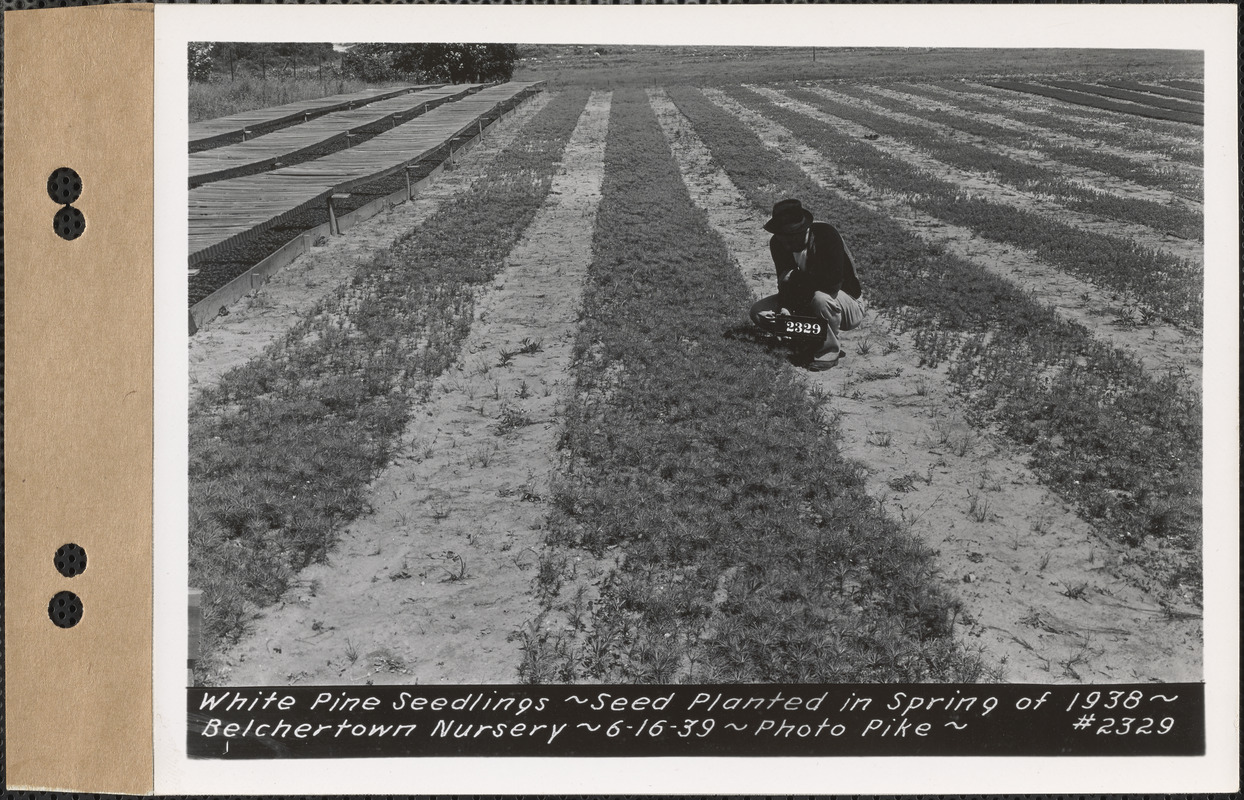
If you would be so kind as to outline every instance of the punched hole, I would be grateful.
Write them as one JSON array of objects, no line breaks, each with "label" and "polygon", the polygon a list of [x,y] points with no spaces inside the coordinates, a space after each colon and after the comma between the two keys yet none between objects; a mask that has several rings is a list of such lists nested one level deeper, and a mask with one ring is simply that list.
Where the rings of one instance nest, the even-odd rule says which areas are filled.
[{"label": "punched hole", "polygon": [[83,605],[79,597],[71,592],[64,591],[56,594],[50,602],[48,610],[50,618],[55,625],[61,628],[69,628],[75,626],[83,617]]},{"label": "punched hole", "polygon": [[80,545],[69,543],[60,547],[56,552],[54,558],[54,564],[58,572],[65,577],[71,578],[81,574],[87,569],[87,558],[85,550]]},{"label": "punched hole", "polygon": [[54,216],[53,229],[58,235],[67,240],[77,239],[84,231],[85,225],[85,218],[80,210],[72,206],[65,206]]},{"label": "punched hole", "polygon": [[50,198],[55,202],[61,205],[67,205],[77,200],[81,193],[83,184],[81,178],[72,168],[62,167],[56,170],[49,176],[47,188]]}]

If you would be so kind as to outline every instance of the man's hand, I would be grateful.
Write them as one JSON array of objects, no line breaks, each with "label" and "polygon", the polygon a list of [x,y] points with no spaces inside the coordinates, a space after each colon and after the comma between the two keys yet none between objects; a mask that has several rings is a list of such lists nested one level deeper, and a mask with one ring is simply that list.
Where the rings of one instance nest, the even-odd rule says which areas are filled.
[{"label": "man's hand", "polygon": [[776,312],[769,310],[758,312],[757,316],[771,323],[775,322],[777,316],[790,316],[789,310],[785,308],[781,308]]}]

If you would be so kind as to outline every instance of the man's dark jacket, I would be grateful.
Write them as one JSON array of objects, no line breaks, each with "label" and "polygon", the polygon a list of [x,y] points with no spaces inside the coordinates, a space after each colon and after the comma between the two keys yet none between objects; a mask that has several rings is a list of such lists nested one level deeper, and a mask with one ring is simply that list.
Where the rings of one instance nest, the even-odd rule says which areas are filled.
[{"label": "man's dark jacket", "polygon": [[841,290],[859,300],[862,292],[851,255],[840,234],[830,223],[814,222],[810,224],[811,236],[804,270],[798,270],[794,255],[777,244],[776,237],[770,239],[770,249],[778,277],[779,293],[783,301],[793,306],[803,305],[811,301],[814,292],[821,291],[833,297]]}]

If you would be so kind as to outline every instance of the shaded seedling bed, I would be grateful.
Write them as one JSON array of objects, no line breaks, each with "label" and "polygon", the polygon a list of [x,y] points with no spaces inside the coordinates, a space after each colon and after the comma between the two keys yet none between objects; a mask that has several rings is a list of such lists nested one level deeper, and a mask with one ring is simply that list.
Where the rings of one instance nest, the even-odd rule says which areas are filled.
[{"label": "shaded seedling bed", "polygon": [[[297,236],[329,221],[328,209],[325,205],[304,210],[288,218],[281,224],[248,237],[246,241],[228,249],[221,256],[203,261],[196,265],[198,272],[189,277],[188,306],[192,306],[253,267]],[[352,190],[347,197],[334,201],[334,209],[338,216],[347,214],[377,199],[402,190],[408,180],[401,170]],[[410,167],[411,183],[424,179],[440,166],[464,143],[476,135],[474,129],[469,129]],[[483,125],[488,126],[517,104],[517,99],[480,116]],[[312,160],[333,151],[326,151],[315,156],[308,154],[301,160]],[[370,134],[367,138],[383,133],[383,129]]]}]

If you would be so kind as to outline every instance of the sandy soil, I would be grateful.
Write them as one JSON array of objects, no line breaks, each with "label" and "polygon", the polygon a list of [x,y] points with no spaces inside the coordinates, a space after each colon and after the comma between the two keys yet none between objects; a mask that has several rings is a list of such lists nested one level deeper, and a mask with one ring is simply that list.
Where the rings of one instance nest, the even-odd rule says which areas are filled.
[{"label": "sandy soil", "polygon": [[848,103],[896,121],[922,127],[942,137],[965,140],[987,151],[1002,155],[1021,163],[1039,167],[1053,167],[1064,177],[1072,182],[1099,192],[1126,199],[1142,199],[1166,205],[1176,205],[1200,210],[1200,204],[1167,190],[1144,185],[1080,165],[1073,165],[1053,160],[1038,150],[1012,147],[959,131],[950,126],[898,111],[848,95],[838,93],[823,87],[816,87],[814,91],[836,101]]},{"label": "sandy soil", "polygon": [[[958,627],[965,646],[979,646],[1010,682],[1098,682],[1199,680],[1201,673],[1201,624],[1194,615],[1167,619],[1155,599],[1109,574],[1116,555],[1073,511],[1046,489],[1024,465],[1024,452],[993,433],[967,426],[943,369],[920,368],[909,339],[889,333],[885,316],[870,313],[864,326],[843,336],[849,355],[844,365],[826,372],[802,374],[827,394],[826,413],[838,417],[846,454],[862,463],[870,492],[937,550],[944,579],[966,605]],[[764,221],[713,161],[687,121],[659,91],[649,93],[692,196],[729,248],[756,297],[772,292],[772,269],[761,227]]]},{"label": "sandy soil", "polygon": [[[1030,213],[1036,217],[1056,220],[1085,231],[1130,239],[1141,245],[1199,264],[1203,258],[1203,244],[1156,231],[1145,226],[1067,209],[1049,197],[1021,191],[994,179],[987,174],[957,168],[935,159],[914,146],[884,137],[870,141],[863,138],[874,133],[869,128],[823,112],[808,104],[794,100],[777,91],[760,87],[753,87],[773,102],[860,138],[880,150],[958,186],[971,194],[985,197],[991,201]],[[855,99],[839,95],[834,98],[859,103]]]},{"label": "sandy soil", "polygon": [[[610,96],[594,93],[569,142],[549,196],[497,279],[478,296],[472,327],[459,362],[437,381],[430,400],[418,409],[404,436],[403,454],[375,483],[370,497],[375,512],[354,522],[326,563],[306,569],[283,602],[262,612],[250,636],[224,655],[219,682],[236,685],[299,683],[516,683],[521,655],[513,634],[541,611],[532,585],[541,557],[548,481],[554,465],[559,409],[572,383],[568,373],[600,189]],[[588,580],[601,569],[584,563],[579,571]],[[513,354],[528,343],[532,352]]]},{"label": "sandy soil", "polygon": [[326,237],[323,242],[278,272],[257,291],[234,304],[227,315],[215,317],[188,339],[190,385],[192,395],[203,387],[214,385],[225,372],[248,361],[288,330],[304,314],[354,272],[356,267],[416,228],[439,208],[440,204],[462,192],[482,175],[497,155],[514,140],[549,100],[548,93],[543,91],[521,105],[514,114],[493,127],[479,144],[464,155],[457,156],[455,168],[444,171],[411,202],[404,203],[350,228],[346,236]]},{"label": "sandy soil", "polygon": [[[921,87],[936,92],[945,98],[946,102],[938,102],[923,96],[901,91],[902,85],[891,88],[873,85],[862,85],[864,90],[881,96],[903,101],[921,109],[941,111],[955,116],[974,119],[1033,137],[1035,145],[1048,144],[1091,148],[1095,151],[1125,159],[1161,172],[1177,174],[1199,185],[1204,171],[1199,167],[1172,161],[1157,151],[1140,152],[1113,145],[1087,134],[1083,137],[1077,137],[1000,114],[987,113],[975,110],[966,110],[949,105],[961,96],[930,83]],[[1181,196],[1179,197],[1187,207],[1200,210],[1204,207],[1200,201]]]},{"label": "sandy soil", "polygon": [[1062,317],[1083,324],[1099,338],[1139,359],[1150,371],[1185,371],[1189,380],[1199,386],[1202,373],[1202,335],[1160,321],[1145,323],[1127,310],[1128,299],[1058,270],[1025,251],[981,238],[968,229],[943,223],[867,183],[864,179],[832,163],[814,149],[800,143],[789,130],[735,102],[722,92],[706,90],[706,96],[752,128],[766,144],[794,161],[816,182],[877,210],[881,210],[925,241],[940,243],[951,252],[1009,280],[1041,302],[1053,306]]}]

